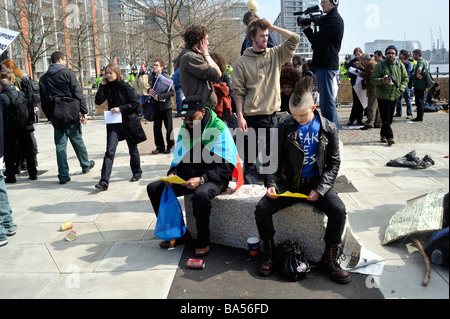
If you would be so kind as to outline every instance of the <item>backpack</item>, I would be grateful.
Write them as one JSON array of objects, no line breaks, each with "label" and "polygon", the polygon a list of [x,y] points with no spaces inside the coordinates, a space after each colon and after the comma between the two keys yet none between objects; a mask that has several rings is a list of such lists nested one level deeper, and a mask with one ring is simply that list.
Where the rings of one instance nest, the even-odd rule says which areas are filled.
[{"label": "backpack", "polygon": [[38,82],[29,78],[22,78],[21,87],[22,85],[22,90],[29,101],[32,105],[33,105],[37,104],[41,102],[39,84]]},{"label": "backpack", "polygon": [[277,249],[278,254],[277,257],[277,261],[280,271],[288,280],[293,281],[297,281],[305,279],[309,275],[310,271],[310,266],[305,253],[301,251],[300,245],[293,240],[284,240],[278,244]]},{"label": "backpack", "polygon": [[22,95],[17,93],[17,97],[14,97],[11,92],[7,91],[3,93],[8,96],[10,100],[10,108],[9,119],[13,127],[21,129],[26,127],[34,123],[32,112],[30,108],[29,100]]}]

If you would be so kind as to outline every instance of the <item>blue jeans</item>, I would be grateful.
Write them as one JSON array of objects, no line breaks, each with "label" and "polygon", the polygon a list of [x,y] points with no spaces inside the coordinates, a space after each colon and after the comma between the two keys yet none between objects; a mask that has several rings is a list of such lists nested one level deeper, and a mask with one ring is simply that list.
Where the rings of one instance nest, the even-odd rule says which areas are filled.
[{"label": "blue jeans", "polygon": [[7,239],[7,234],[16,231],[18,227],[14,223],[11,214],[11,210],[8,198],[6,187],[4,180],[3,170],[0,169],[0,241],[3,241]]},{"label": "blue jeans", "polygon": [[337,131],[339,132],[339,122],[337,114],[336,105],[334,100],[333,89],[333,80],[338,71],[335,70],[321,69],[317,69],[316,74],[318,82],[318,87],[320,95],[320,108],[322,116],[323,116],[332,122],[335,123]]},{"label": "blue jeans", "polygon": [[90,162],[88,158],[87,150],[82,137],[81,125],[80,122],[77,122],[68,127],[62,129],[54,127],[54,139],[56,147],[56,151],[58,168],[58,177],[60,181],[66,181],[69,175],[69,166],[67,160],[67,140],[69,139],[72,145],[78,159],[81,167],[83,171],[88,170],[90,166]]},{"label": "blue jeans", "polygon": [[403,93],[399,98],[397,101],[396,108],[396,114],[401,116],[402,114],[402,96],[405,100],[405,101],[407,109],[407,116],[411,116],[413,115],[412,110],[412,106],[410,94],[410,89],[407,87]]},{"label": "blue jeans", "polygon": [[[113,164],[115,156],[117,146],[121,137],[121,124],[107,124],[107,141],[106,150],[103,162],[101,174],[101,181],[102,181],[109,185],[109,181],[111,176]],[[133,175],[142,175],[142,171],[140,165],[140,156],[137,144],[132,143],[129,139],[126,139],[129,151],[130,159],[130,165]]]},{"label": "blue jeans", "polygon": [[177,108],[177,113],[180,114],[182,110],[182,108],[183,92],[181,86],[176,86],[178,87],[175,87],[176,98]]}]

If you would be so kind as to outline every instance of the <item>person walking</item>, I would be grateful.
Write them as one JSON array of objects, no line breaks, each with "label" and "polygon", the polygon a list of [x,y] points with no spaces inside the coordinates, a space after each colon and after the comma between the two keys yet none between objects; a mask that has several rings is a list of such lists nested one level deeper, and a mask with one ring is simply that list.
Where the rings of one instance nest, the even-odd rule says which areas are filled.
[{"label": "person walking", "polygon": [[[64,54],[58,51],[54,51],[51,56],[51,65],[48,70],[40,79],[39,83],[42,109],[47,118],[51,121],[54,128],[54,139],[56,147],[58,170],[58,178],[61,184],[65,184],[71,180],[69,173],[69,166],[67,160],[67,140],[69,139],[74,149],[84,174],[89,172],[94,167],[95,162],[88,159],[88,153],[82,137],[82,132],[80,124],[86,125],[88,112],[82,91],[74,73],[65,67],[67,62]],[[73,118],[67,120],[62,120],[61,112],[69,112]],[[82,116],[80,123],[79,112]]]},{"label": "person walking", "polygon": [[107,134],[107,144],[99,183],[94,187],[101,190],[107,190],[108,188],[117,146],[120,140],[126,140],[128,146],[130,158],[130,164],[132,172],[132,177],[130,182],[136,182],[141,178],[142,174],[140,163],[140,157],[137,143],[131,134],[131,129],[133,129],[133,125],[140,125],[139,114],[140,104],[139,97],[129,83],[126,83],[120,73],[120,67],[115,63],[111,63],[106,66],[105,74],[95,98],[95,104],[101,104],[107,100],[108,104],[108,110],[113,114],[121,113],[122,119],[122,123],[110,124],[106,124]]},{"label": "person walking", "polygon": [[385,50],[386,59],[376,65],[371,77],[371,81],[376,87],[376,95],[380,112],[381,120],[381,128],[380,132],[381,138],[381,142],[386,143],[390,146],[395,144],[394,135],[391,126],[397,100],[404,91],[408,83],[408,76],[404,65],[396,60],[397,52],[397,48],[392,45]]}]

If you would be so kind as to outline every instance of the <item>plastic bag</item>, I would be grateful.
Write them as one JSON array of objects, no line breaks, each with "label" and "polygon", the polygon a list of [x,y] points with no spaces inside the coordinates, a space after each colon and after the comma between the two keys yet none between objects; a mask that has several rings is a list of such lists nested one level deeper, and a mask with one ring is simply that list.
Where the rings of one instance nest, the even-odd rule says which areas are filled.
[{"label": "plastic bag", "polygon": [[155,228],[154,235],[159,238],[163,240],[169,241],[175,239],[183,237],[186,231],[186,229],[182,213],[182,210],[177,198],[171,186],[167,185],[164,190],[161,198],[158,216],[157,221]]}]

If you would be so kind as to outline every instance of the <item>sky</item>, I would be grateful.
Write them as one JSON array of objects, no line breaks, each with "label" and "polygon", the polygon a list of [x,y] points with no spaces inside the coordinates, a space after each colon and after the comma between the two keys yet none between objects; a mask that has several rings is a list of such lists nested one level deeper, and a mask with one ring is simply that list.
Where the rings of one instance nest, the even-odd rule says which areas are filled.
[{"label": "sky", "polygon": [[[364,43],[382,39],[391,39],[395,41],[408,40],[417,40],[421,42],[423,51],[431,49],[431,28],[434,40],[437,46],[437,41],[440,37],[439,27],[441,27],[443,41],[446,49],[450,49],[449,36],[449,2],[445,0],[374,0],[370,1],[364,0],[341,0],[338,9],[344,21],[344,37],[340,54],[351,54],[356,47],[361,47],[364,51]],[[273,23],[281,11],[279,0],[256,0],[258,4],[257,14],[262,18],[267,18]]]}]

